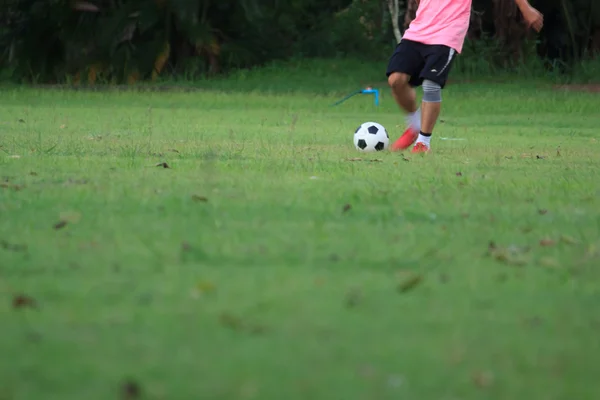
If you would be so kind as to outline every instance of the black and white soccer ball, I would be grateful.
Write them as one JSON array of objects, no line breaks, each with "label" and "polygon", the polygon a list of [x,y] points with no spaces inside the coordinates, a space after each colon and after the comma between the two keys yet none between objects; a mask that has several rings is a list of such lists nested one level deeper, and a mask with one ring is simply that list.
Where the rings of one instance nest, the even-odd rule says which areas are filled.
[{"label": "black and white soccer ball", "polygon": [[389,136],[385,128],[381,124],[374,122],[365,122],[356,129],[354,136],[354,144],[357,150],[364,152],[374,152],[386,150],[389,144]]}]

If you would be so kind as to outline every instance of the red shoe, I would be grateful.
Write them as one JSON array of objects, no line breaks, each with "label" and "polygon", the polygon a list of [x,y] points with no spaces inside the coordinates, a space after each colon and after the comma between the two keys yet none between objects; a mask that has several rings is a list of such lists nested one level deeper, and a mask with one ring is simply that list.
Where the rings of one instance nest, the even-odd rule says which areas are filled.
[{"label": "red shoe", "polygon": [[411,152],[412,153],[429,153],[430,150],[428,146],[425,144],[421,142],[418,142],[414,147]]},{"label": "red shoe", "polygon": [[419,135],[419,131],[414,129],[411,125],[407,129],[400,138],[395,141],[390,147],[391,151],[395,151],[404,150],[411,146],[415,142]]}]

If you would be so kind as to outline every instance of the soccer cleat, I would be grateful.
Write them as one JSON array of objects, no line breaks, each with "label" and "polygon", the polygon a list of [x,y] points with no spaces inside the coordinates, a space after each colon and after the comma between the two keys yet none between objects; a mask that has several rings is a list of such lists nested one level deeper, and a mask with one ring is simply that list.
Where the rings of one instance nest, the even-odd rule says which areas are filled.
[{"label": "soccer cleat", "polygon": [[421,142],[418,142],[413,148],[411,152],[412,153],[429,153],[430,150],[428,146],[425,144]]},{"label": "soccer cleat", "polygon": [[407,129],[400,138],[395,141],[390,147],[391,151],[395,151],[404,150],[411,146],[415,142],[419,135],[419,131],[414,129],[411,125]]}]

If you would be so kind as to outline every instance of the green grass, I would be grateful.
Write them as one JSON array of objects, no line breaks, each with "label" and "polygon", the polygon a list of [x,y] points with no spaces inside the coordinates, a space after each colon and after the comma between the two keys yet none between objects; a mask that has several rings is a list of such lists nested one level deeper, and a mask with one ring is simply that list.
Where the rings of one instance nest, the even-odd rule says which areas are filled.
[{"label": "green grass", "polygon": [[[244,93],[209,91],[189,93],[96,93],[6,89],[0,99],[0,400],[118,399],[127,380],[139,384],[142,399],[258,399],[263,400],[450,399],[596,399],[599,393],[600,319],[600,183],[598,172],[600,101],[594,94],[560,92],[521,82],[510,85],[450,85],[444,95],[444,110],[433,140],[433,153],[425,157],[384,153],[360,155],[352,147],[352,134],[359,123],[373,119],[387,127],[394,139],[403,129],[403,120],[386,90],[379,109],[367,97],[356,97],[336,108],[328,106],[339,98],[326,93],[266,94],[254,89]],[[342,91],[352,86],[351,78],[330,89]],[[23,305],[13,306],[20,294]]]}]

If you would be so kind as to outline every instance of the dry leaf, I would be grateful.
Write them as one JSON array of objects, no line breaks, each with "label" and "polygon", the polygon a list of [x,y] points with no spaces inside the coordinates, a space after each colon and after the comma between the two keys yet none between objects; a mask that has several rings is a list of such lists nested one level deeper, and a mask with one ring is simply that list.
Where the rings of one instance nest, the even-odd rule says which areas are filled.
[{"label": "dry leaf", "polygon": [[28,248],[28,246],[24,244],[12,244],[4,240],[0,240],[0,248],[1,248],[8,251],[17,252],[26,252]]},{"label": "dry leaf", "polygon": [[360,290],[358,289],[351,289],[346,295],[345,303],[346,307],[351,308],[355,307],[356,306],[361,302],[362,298],[362,294]]},{"label": "dry leaf", "polygon": [[60,127],[60,129],[64,129],[66,126],[66,124],[62,124]]},{"label": "dry leaf", "polygon": [[529,248],[520,248],[516,246],[511,246],[507,248],[498,246],[491,240],[488,245],[488,255],[500,262],[507,264],[507,265],[522,266],[527,264],[526,260],[522,258],[522,255],[530,250]]},{"label": "dry leaf", "polygon": [[56,230],[59,230],[67,226],[68,222],[69,221],[61,220],[52,227]]},{"label": "dry leaf", "polygon": [[560,264],[556,259],[548,257],[544,257],[539,260],[539,264],[544,267],[549,268],[559,268],[560,266]]},{"label": "dry leaf", "polygon": [[238,317],[233,315],[226,312],[221,314],[219,318],[222,325],[233,330],[242,330],[244,327],[243,321]]},{"label": "dry leaf", "polygon": [[12,304],[15,309],[28,307],[31,308],[37,308],[37,303],[33,298],[26,295],[18,295],[14,296]]},{"label": "dry leaf", "polygon": [[213,283],[209,281],[199,281],[198,283],[197,281],[195,288],[198,293],[201,294],[213,293],[216,289],[216,285]]},{"label": "dry leaf", "polygon": [[539,245],[545,247],[551,247],[556,245],[556,241],[553,240],[548,238],[546,238],[541,240],[540,239]]},{"label": "dry leaf", "polygon": [[486,388],[490,387],[493,383],[494,376],[491,372],[477,371],[472,374],[472,380],[474,384],[475,385],[480,388]]},{"label": "dry leaf", "polygon": [[562,242],[566,244],[573,245],[578,243],[576,239],[570,236],[566,235],[561,235],[560,240]]},{"label": "dry leaf", "polygon": [[128,380],[122,384],[121,391],[121,398],[124,400],[131,400],[140,398],[141,394],[141,390],[140,386],[136,381]]},{"label": "dry leaf", "polygon": [[20,185],[12,184],[8,182],[2,182],[1,184],[0,182],[0,187],[6,189],[12,189],[15,191],[19,191],[26,187],[24,185]]},{"label": "dry leaf", "polygon": [[59,216],[59,221],[64,221],[68,223],[76,223],[80,221],[81,217],[81,213],[74,211],[67,211],[65,212],[61,212]]},{"label": "dry leaf", "polygon": [[413,274],[413,275],[409,277],[403,281],[399,284],[398,289],[401,293],[405,293],[410,291],[414,289],[420,284],[423,282],[423,275],[419,274]]},{"label": "dry leaf", "polygon": [[204,196],[196,195],[192,195],[192,200],[196,202],[207,202],[208,200],[208,198]]}]

